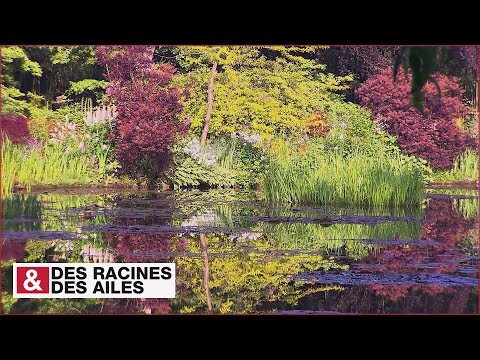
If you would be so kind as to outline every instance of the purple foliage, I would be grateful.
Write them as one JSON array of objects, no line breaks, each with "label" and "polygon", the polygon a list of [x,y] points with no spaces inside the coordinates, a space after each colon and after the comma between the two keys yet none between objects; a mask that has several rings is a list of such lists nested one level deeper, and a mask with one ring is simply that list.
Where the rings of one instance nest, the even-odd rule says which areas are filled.
[{"label": "purple foliage", "polygon": [[173,66],[165,64],[155,65],[153,61],[154,46],[100,46],[95,49],[99,63],[107,68],[106,76],[111,85],[109,96],[116,106],[119,120],[117,139],[116,156],[122,166],[122,171],[129,175],[136,176],[144,176],[151,180],[158,179],[171,160],[170,146],[174,143],[176,136],[186,131],[186,123],[179,118],[182,107],[179,102],[181,93],[170,84],[176,70]]}]

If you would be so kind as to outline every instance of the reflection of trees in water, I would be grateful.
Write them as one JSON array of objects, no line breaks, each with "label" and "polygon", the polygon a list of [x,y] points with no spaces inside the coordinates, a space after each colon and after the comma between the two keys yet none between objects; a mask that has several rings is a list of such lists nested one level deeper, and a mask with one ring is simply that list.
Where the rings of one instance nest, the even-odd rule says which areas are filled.
[{"label": "reflection of trees in water", "polygon": [[[472,239],[476,219],[472,217],[464,218],[465,209],[447,199],[431,199],[426,210],[426,223],[422,226],[418,223],[388,223],[372,226],[341,224],[325,227],[314,224],[279,224],[259,223],[254,225],[255,236],[236,236],[220,234],[185,236],[158,234],[126,234],[110,232],[93,237],[93,233],[79,234],[80,240],[71,242],[72,247],[60,248],[65,242],[45,241],[12,242],[3,244],[2,260],[46,261],[143,262],[175,262],[177,266],[177,299],[99,299],[79,300],[55,299],[25,299],[12,306],[12,312],[107,313],[136,313],[159,314],[171,312],[255,312],[267,309],[313,308],[328,311],[367,313],[372,312],[394,312],[398,313],[419,312],[476,312],[475,289],[464,287],[408,286],[386,286],[380,285],[348,287],[338,292],[340,288],[291,283],[291,276],[319,269],[341,269],[342,266],[324,256],[305,253],[314,250],[326,250],[330,252],[345,252],[352,260],[362,259],[352,267],[376,271],[421,272],[455,272],[463,261],[461,256],[476,254],[472,247],[478,243]],[[42,204],[42,216],[51,219],[40,230],[57,230],[65,226],[72,231],[82,225],[101,220],[84,218],[86,210],[64,221],[59,218],[69,206],[83,206],[87,203],[104,204],[98,198],[67,205]],[[370,252],[379,246],[344,240],[355,238],[393,239],[417,238],[420,232],[423,239],[437,241],[438,245],[420,246],[410,244],[399,246],[385,246],[374,254]],[[134,218],[132,214],[123,211],[122,215],[109,216],[107,223],[132,225],[149,223],[166,224],[172,221],[168,214],[162,217]],[[234,215],[241,212],[226,205],[219,216],[226,225],[239,224]],[[434,265],[426,270],[407,266],[412,264]],[[32,217],[38,209],[35,202],[31,202]],[[282,253],[279,249],[291,249],[291,254]],[[24,203],[22,213],[31,205]],[[190,205],[196,210],[201,202]],[[76,197],[66,196],[67,201]]]},{"label": "reflection of trees in water", "polygon": [[[418,246],[413,244],[385,247],[378,252],[370,255],[358,262],[352,265],[352,269],[380,272],[427,272],[442,273],[457,272],[458,268],[465,265],[465,255],[471,255],[470,250],[461,248],[466,244],[477,244],[473,241],[465,241],[476,234],[476,221],[473,217],[464,218],[461,211],[451,199],[436,199],[430,200],[426,211],[425,222],[422,231],[422,239],[436,241],[436,245]],[[344,313],[477,313],[478,290],[474,287],[409,286],[375,285],[346,287],[344,291],[334,291],[326,292],[324,296],[310,295],[301,299],[298,307],[321,311],[332,311]]]},{"label": "reflection of trees in water", "polygon": [[13,241],[11,242],[6,242],[2,244],[2,261],[15,260],[21,260],[24,258],[25,254],[25,247],[27,243],[27,241]]},{"label": "reflection of trees in water", "polygon": [[284,303],[294,305],[298,299],[312,292],[324,291],[333,287],[317,287],[291,282],[293,275],[318,269],[338,269],[347,267],[335,263],[333,259],[328,259],[317,254],[299,253],[277,253],[262,236],[242,244],[236,244],[229,240],[228,235],[222,234],[208,234],[203,237],[202,235],[189,242],[187,250],[198,256],[180,256],[176,258],[178,272],[177,283],[177,297],[172,300],[172,307],[176,312],[187,313],[210,311],[214,313],[247,313],[260,311],[263,307],[275,308],[275,303],[280,306]]},{"label": "reflection of trees in water", "polygon": [[454,247],[469,231],[475,227],[476,222],[476,218],[466,219],[456,211],[453,205],[453,201],[449,199],[443,199],[429,202],[426,214],[426,222],[423,228],[422,238],[435,240],[442,243],[445,248]]},{"label": "reflection of trees in water", "polygon": [[[115,260],[118,262],[174,262],[173,253],[184,251],[186,243],[177,237],[167,234],[126,234],[122,233],[108,232],[105,239],[111,243],[115,253]],[[162,314],[171,313],[170,299],[102,299],[101,304],[100,313],[105,314],[124,314],[131,313]]]},{"label": "reflection of trees in water", "polygon": [[185,242],[177,237],[170,234],[144,234],[140,233],[132,234],[109,232],[106,235],[106,240],[111,242],[117,257],[117,262],[158,262],[173,261],[173,257],[177,252],[181,252],[185,250]]},{"label": "reflection of trees in water", "polygon": [[102,304],[99,311],[102,314],[135,314],[142,313],[155,315],[172,313],[169,299],[102,299]]},{"label": "reflection of trees in water", "polygon": [[418,313],[437,314],[448,313],[452,314],[471,313],[478,313],[477,303],[478,299],[477,290],[472,287],[458,287],[406,286],[392,286],[388,287],[376,285],[369,286],[357,286],[347,287],[342,291],[330,291],[321,295],[315,294],[304,297],[299,302],[299,308],[320,311],[330,311],[342,313],[374,313],[413,314]]},{"label": "reflection of trees in water", "polygon": [[[474,218],[466,219],[456,211],[451,199],[436,199],[429,202],[425,217],[426,221],[422,230],[422,239],[435,241],[437,244],[425,246],[406,245],[400,246],[390,246],[364,259],[351,268],[368,269],[370,265],[377,271],[445,273],[456,272],[465,261],[465,255],[469,255],[467,251],[463,251],[459,245],[461,241],[470,235],[475,228],[476,222]],[[373,285],[369,287],[377,295],[387,299],[392,302],[404,299],[406,310],[400,312],[410,312],[418,304],[410,298],[415,297],[423,298],[427,304],[428,296],[437,296],[444,301],[442,305],[446,312],[464,312],[467,307],[468,300],[473,289],[466,287],[414,286]],[[432,305],[431,312],[437,312],[436,307]],[[355,297],[351,297],[349,301],[356,301]]]},{"label": "reflection of trees in water", "polygon": [[[459,267],[460,262],[464,261],[464,252],[457,246],[462,239],[468,236],[471,231],[475,228],[475,219],[466,219],[461,216],[453,209],[451,200],[442,199],[440,200],[430,201],[426,214],[426,219],[422,231],[422,239],[435,241],[436,244],[421,246],[413,244],[393,246],[389,246],[376,254],[372,254],[356,265],[359,268],[366,264],[375,264],[375,269],[379,271],[424,272],[434,272],[438,273],[454,271]],[[418,268],[411,266],[414,265],[427,265],[436,264],[427,268]],[[420,245],[422,240],[418,240]]]}]

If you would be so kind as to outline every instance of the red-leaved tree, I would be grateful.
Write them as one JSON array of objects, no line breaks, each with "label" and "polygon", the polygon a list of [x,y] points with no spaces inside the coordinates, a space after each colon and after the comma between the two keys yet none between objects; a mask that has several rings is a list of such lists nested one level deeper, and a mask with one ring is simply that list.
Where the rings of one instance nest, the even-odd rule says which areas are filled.
[{"label": "red-leaved tree", "polygon": [[27,120],[24,116],[14,115],[0,115],[1,133],[2,136],[6,136],[11,142],[18,144],[26,144],[30,138],[30,133]]},{"label": "red-leaved tree", "polygon": [[171,81],[176,70],[173,66],[165,64],[158,65],[154,63],[153,58],[154,46],[100,46],[96,48],[97,61],[106,68],[106,78],[111,83],[107,91],[111,100],[117,107],[119,121],[117,130],[116,147],[116,157],[121,164],[123,173],[133,176],[143,176],[152,182],[158,179],[171,160],[170,146],[174,143],[177,135],[185,131],[185,125],[180,121],[179,116],[182,108],[179,102],[181,94],[176,88],[171,86]]},{"label": "red-leaved tree", "polygon": [[429,83],[425,86],[424,115],[410,105],[411,96],[410,91],[411,77],[406,78],[400,69],[396,81],[394,81],[391,68],[386,68],[365,82],[356,91],[356,95],[361,105],[368,107],[372,112],[378,123],[384,126],[389,133],[397,136],[397,142],[400,148],[407,154],[411,154],[428,161],[431,166],[438,169],[447,169],[451,168],[458,155],[469,147],[475,147],[475,140],[465,131],[456,124],[456,120],[466,115],[469,110],[462,102],[463,90],[459,85],[458,79],[437,74],[434,76],[441,90],[441,97],[434,84]]}]

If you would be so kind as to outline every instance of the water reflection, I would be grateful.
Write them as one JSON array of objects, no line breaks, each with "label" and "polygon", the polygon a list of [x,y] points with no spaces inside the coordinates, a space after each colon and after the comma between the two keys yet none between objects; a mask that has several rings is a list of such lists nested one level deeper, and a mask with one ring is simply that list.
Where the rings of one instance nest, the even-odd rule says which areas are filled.
[{"label": "water reflection", "polygon": [[[14,313],[135,313],[155,314],[178,313],[478,313],[478,291],[475,283],[478,273],[477,215],[478,211],[477,192],[466,190],[428,194],[424,209],[354,209],[299,206],[295,207],[276,206],[264,203],[256,192],[215,191],[206,192],[94,194],[86,195],[62,194],[30,194],[3,200],[3,231],[2,280],[4,311]],[[12,299],[11,269],[14,261],[25,262],[175,262],[177,267],[177,298],[168,299]]]}]

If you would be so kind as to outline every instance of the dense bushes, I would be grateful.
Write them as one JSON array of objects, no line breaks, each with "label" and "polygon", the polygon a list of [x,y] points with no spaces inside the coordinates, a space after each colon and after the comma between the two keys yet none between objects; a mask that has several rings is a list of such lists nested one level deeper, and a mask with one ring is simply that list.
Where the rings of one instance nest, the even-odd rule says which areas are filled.
[{"label": "dense bushes", "polygon": [[200,143],[197,138],[177,144],[174,151],[174,168],[169,175],[169,180],[175,188],[203,187],[242,188],[248,188],[255,187],[259,182],[259,176],[263,172],[266,161],[265,151],[261,144],[259,135],[247,135],[243,133],[233,133],[231,137],[218,138],[206,144],[204,148],[200,148]]},{"label": "dense bushes", "polygon": [[366,81],[356,92],[360,103],[371,110],[380,126],[384,126],[389,133],[397,136],[397,143],[406,154],[411,154],[428,161],[431,166],[438,169],[446,169],[451,168],[459,154],[474,144],[473,138],[457,124],[469,111],[467,107],[462,104],[463,91],[455,78],[439,75],[435,76],[441,91],[441,96],[438,96],[437,90],[434,84],[429,83],[425,86],[424,115],[410,105],[411,96],[410,91],[410,75],[406,78],[403,73],[399,73],[396,81],[394,81],[391,68],[386,68],[377,75]]},{"label": "dense bushes", "polygon": [[100,46],[96,50],[99,63],[107,68],[107,78],[111,84],[107,90],[111,100],[117,107],[119,122],[118,126],[116,156],[122,167],[122,172],[131,176],[143,176],[150,180],[158,179],[171,160],[170,146],[175,142],[177,135],[184,130],[185,124],[180,121],[179,115],[182,109],[179,103],[181,94],[176,88],[169,86],[176,69],[169,65],[154,65],[153,60],[153,47],[147,46]]},{"label": "dense bushes", "polygon": [[372,117],[370,111],[356,104],[339,101],[329,101],[324,103],[320,111],[328,128],[325,134],[316,134],[313,136],[322,142],[326,151],[334,151],[342,154],[346,156],[353,153],[361,153],[367,155],[374,155],[392,145],[394,141],[394,138],[381,129],[372,121]]},{"label": "dense bushes", "polygon": [[[326,72],[318,48],[287,46],[249,47],[228,46],[196,47],[101,46],[95,47],[4,47],[2,100],[4,116],[2,133],[10,139],[4,156],[31,164],[45,164],[22,169],[22,175],[11,175],[8,188],[43,183],[112,183],[121,174],[151,185],[166,182],[175,188],[186,187],[258,188],[262,186],[262,178],[271,200],[284,196],[291,201],[335,201],[370,202],[354,192],[348,196],[352,183],[362,184],[370,178],[372,197],[375,180],[383,184],[386,174],[418,184],[404,173],[409,171],[423,183],[432,179],[432,171],[426,164],[437,169],[437,178],[445,179],[476,178],[476,153],[464,151],[473,145],[474,116],[462,102],[463,91],[455,78],[438,75],[437,80],[443,94],[438,98],[434,84],[426,84],[425,115],[410,106],[410,81],[400,73],[395,83],[390,69],[376,70],[389,64],[385,57],[393,49],[333,49],[335,54],[354,54],[356,59],[342,64],[343,59],[334,59],[335,74]],[[398,204],[416,201],[416,190],[392,179],[388,185],[378,185],[385,193],[379,203]],[[348,74],[350,67],[364,78],[371,76],[356,92],[356,97],[363,106],[343,100],[354,78]],[[43,173],[47,163],[57,169],[68,167],[62,161],[68,158],[74,164],[66,181],[55,169],[50,176]],[[370,162],[364,159],[382,156],[399,166],[397,170]],[[372,54],[379,60],[368,65],[368,58]],[[312,188],[301,194],[302,182]],[[388,198],[395,191],[406,198]],[[291,194],[281,193],[282,186],[290,189]],[[328,177],[338,182],[325,186]],[[102,71],[108,81],[100,80]],[[288,148],[289,157],[281,152]],[[211,105],[211,116],[205,116]],[[359,171],[350,169],[358,165]]]}]

